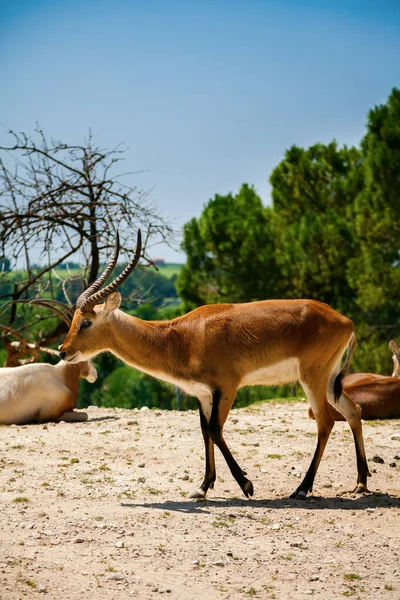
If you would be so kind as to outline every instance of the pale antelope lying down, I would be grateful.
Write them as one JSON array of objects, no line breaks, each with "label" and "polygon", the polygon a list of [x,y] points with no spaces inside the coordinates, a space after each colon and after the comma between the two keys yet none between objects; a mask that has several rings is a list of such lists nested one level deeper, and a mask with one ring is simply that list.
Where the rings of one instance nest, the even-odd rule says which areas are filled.
[{"label": "pale antelope lying down", "polygon": [[[74,411],[77,399],[80,378],[85,378],[92,384],[97,378],[97,372],[91,360],[86,360],[73,364],[61,360],[57,365],[42,363],[27,364],[21,366],[0,368],[0,424],[23,424],[36,422],[59,421],[85,421],[88,417],[87,413]],[[60,302],[45,300],[34,300],[30,302],[52,309],[70,326],[73,314],[72,309]],[[17,301],[22,304],[29,301]]]},{"label": "pale antelope lying down", "polygon": [[57,364],[37,363],[9,368],[0,368],[0,424],[24,424],[36,422],[58,421],[62,420],[71,421],[82,421],[87,420],[87,413],[74,411],[76,404],[80,376],[92,383],[97,379],[97,373],[91,361],[86,361],[74,364],[61,361]]},{"label": "pale antelope lying down", "polygon": [[[400,418],[400,394],[399,363],[400,351],[396,342],[391,341],[389,346],[393,353],[394,371],[392,377],[368,373],[358,373],[352,374],[344,378],[343,383],[343,388],[350,398],[360,406],[361,410],[361,418],[366,420]],[[330,412],[335,421],[340,421],[345,420],[341,414],[332,406],[330,406]],[[310,418],[314,418],[313,412],[310,406],[308,412]]]},{"label": "pale antelope lying down", "polygon": [[[106,270],[78,299],[71,327],[61,348],[61,356],[71,364],[90,359],[101,352],[110,351],[126,363],[148,374],[175,385],[188,394],[196,397],[199,403],[201,427],[205,446],[205,477],[199,488],[191,497],[204,498],[216,479],[214,444],[220,449],[234,477],[247,497],[253,495],[253,485],[231,453],[223,437],[223,427],[239,388],[246,385],[281,384],[300,380],[317,419],[318,441],[314,456],[304,479],[291,497],[305,498],[312,489],[317,470],[334,423],[328,403],[335,405],[348,421],[354,436],[358,468],[357,492],[366,491],[368,470],[364,447],[360,410],[342,389],[341,380],[349,366],[355,344],[353,323],[325,304],[312,300],[274,300],[240,304],[226,304],[202,306],[185,315],[172,320],[147,322],[119,310],[121,296],[116,290],[136,266],[141,252],[140,230],[135,255],[126,268],[112,283],[100,289],[117,262],[119,245],[117,240],[112,258]],[[346,348],[348,353],[344,368],[339,367]]]}]

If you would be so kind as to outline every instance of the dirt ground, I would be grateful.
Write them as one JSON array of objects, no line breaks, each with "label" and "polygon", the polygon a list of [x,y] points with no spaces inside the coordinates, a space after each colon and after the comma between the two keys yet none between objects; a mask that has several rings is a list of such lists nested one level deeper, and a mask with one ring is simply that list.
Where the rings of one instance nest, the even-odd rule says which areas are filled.
[{"label": "dirt ground", "polygon": [[278,404],[260,404],[232,411],[225,429],[225,438],[254,485],[255,497],[247,501],[231,475],[221,455],[217,452],[217,483],[205,502],[188,499],[202,480],[204,467],[203,444],[197,412],[170,412],[88,408],[88,422],[1,427],[0,483],[1,499],[0,534],[0,598],[8,600],[24,598],[85,599],[166,598],[183,600],[259,598],[298,599],[310,596],[326,599],[346,597],[400,599],[400,442],[393,434],[400,433],[400,421],[365,422],[364,433],[372,477],[369,481],[371,494],[356,498],[350,491],[356,483],[355,455],[352,437],[345,422],[336,424],[318,473],[313,496],[305,501],[287,499],[308,467],[315,444],[315,422],[308,420],[305,402]]}]

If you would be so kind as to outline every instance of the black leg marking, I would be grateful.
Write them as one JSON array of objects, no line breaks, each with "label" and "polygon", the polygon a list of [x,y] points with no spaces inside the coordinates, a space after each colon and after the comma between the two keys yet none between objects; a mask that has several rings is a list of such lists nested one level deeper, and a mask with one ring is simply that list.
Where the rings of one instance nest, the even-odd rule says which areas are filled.
[{"label": "black leg marking", "polygon": [[190,498],[200,499],[204,499],[209,488],[213,488],[216,477],[214,453],[214,444],[209,435],[209,428],[207,420],[202,410],[200,402],[199,403],[200,422],[205,448],[205,474],[204,479],[198,490],[191,495]]},{"label": "black leg marking", "polygon": [[213,394],[213,403],[212,412],[208,428],[211,439],[218,447],[222,453],[230,469],[233,476],[238,483],[246,497],[252,496],[254,492],[252,482],[245,477],[244,473],[232,455],[222,435],[222,428],[220,424],[219,415],[221,396],[222,395],[220,390],[216,390]]},{"label": "black leg marking", "polygon": [[290,498],[302,499],[306,498],[308,493],[312,491],[313,486],[317,468],[315,467],[319,462],[319,457],[321,449],[320,441],[318,440],[316,449],[312,460],[309,468],[303,480],[300,485],[290,496]]},{"label": "black leg marking", "polygon": [[357,486],[354,493],[362,493],[368,491],[367,486],[367,477],[372,475],[369,471],[366,459],[362,454],[360,450],[358,442],[357,437],[353,430],[353,435],[355,443],[356,455],[358,475],[357,482]]}]

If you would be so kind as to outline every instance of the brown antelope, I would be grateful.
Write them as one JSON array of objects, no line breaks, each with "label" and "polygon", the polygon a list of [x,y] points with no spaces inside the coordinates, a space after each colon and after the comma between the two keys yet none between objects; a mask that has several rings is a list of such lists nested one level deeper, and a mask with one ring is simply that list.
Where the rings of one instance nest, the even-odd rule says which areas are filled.
[{"label": "brown antelope", "polygon": [[[232,455],[223,437],[223,427],[239,388],[246,385],[279,384],[300,380],[316,417],[318,432],[317,446],[308,471],[292,497],[305,498],[312,489],[315,476],[334,422],[328,407],[328,401],[344,414],[353,432],[356,450],[358,475],[356,492],[366,491],[368,470],[364,447],[360,410],[342,389],[341,380],[349,367],[355,344],[352,322],[323,303],[313,300],[270,300],[239,304],[223,304],[202,306],[183,316],[167,321],[144,321],[120,311],[121,295],[116,290],[134,269],[140,257],[141,241],[139,230],[135,255],[121,274],[103,289],[102,285],[114,266],[118,255],[118,237],[110,264],[98,280],[79,296],[71,327],[61,348],[61,357],[71,363],[87,360],[104,351],[109,351],[128,364],[148,374],[177,386],[187,394],[196,397],[199,403],[201,427],[205,446],[205,477],[199,488],[191,497],[203,499],[216,480],[214,444],[220,449],[234,477],[247,498],[253,494],[253,485]],[[341,371],[341,359],[347,348],[347,358]]]},{"label": "brown antelope", "polygon": [[[35,422],[60,421],[82,421],[87,420],[87,413],[74,411],[76,404],[80,376],[92,383],[97,380],[97,372],[91,361],[87,360],[74,364],[62,360],[56,365],[44,363],[25,364],[21,366],[0,368],[0,424],[23,424]],[[34,303],[51,308],[61,315],[69,327],[72,318],[47,302],[41,300]]]},{"label": "brown antelope", "polygon": [[[393,353],[394,371],[392,377],[369,373],[357,373],[349,375],[342,382],[343,388],[350,398],[360,406],[361,410],[361,418],[366,420],[381,419],[400,418],[400,372],[399,363],[400,351],[395,341],[390,341],[389,347]],[[335,421],[342,421],[346,419],[332,406],[330,406],[330,411]],[[309,407],[308,412],[310,418],[314,418],[312,407]]]}]

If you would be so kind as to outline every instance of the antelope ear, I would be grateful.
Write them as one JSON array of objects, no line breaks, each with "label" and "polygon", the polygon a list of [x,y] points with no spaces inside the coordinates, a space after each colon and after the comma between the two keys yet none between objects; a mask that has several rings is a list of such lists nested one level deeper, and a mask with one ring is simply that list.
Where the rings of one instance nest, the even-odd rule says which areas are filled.
[{"label": "antelope ear", "polygon": [[104,312],[107,314],[112,312],[113,310],[118,309],[121,303],[121,296],[120,292],[117,291],[110,294],[106,299],[104,303]]},{"label": "antelope ear", "polygon": [[395,354],[397,354],[399,353],[399,349],[397,344],[394,340],[390,341],[389,346],[390,350]]}]

